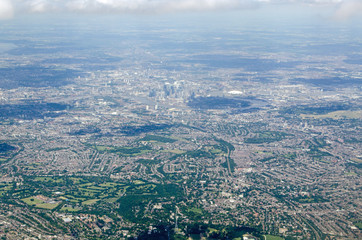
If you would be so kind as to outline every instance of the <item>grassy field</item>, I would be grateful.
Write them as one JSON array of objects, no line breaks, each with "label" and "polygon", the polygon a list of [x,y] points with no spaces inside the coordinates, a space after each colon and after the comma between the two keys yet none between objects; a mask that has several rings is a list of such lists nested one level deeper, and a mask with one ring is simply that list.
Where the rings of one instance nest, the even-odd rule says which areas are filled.
[{"label": "grassy field", "polygon": [[97,146],[95,147],[97,151],[102,151],[100,152],[107,151],[111,151],[115,149],[114,147],[104,146]]},{"label": "grassy field", "polygon": [[361,230],[362,230],[362,222],[358,222],[354,223],[355,226]]},{"label": "grassy field", "polygon": [[98,145],[100,146],[95,146],[95,149],[100,152],[109,152],[118,154],[124,156],[136,156],[144,154],[149,152],[153,149],[152,148],[148,146],[132,147],[124,147],[108,146]]},{"label": "grassy field", "polygon": [[0,191],[6,191],[11,190],[12,186],[12,184],[8,183],[3,183],[5,184],[0,184]]},{"label": "grassy field", "polygon": [[89,200],[82,202],[82,205],[90,205],[94,204],[100,200],[98,199],[93,199]]},{"label": "grassy field", "polygon": [[146,183],[140,180],[135,180],[133,183],[137,185],[143,184]]},{"label": "grassy field", "polygon": [[119,198],[109,198],[105,200],[105,202],[112,203],[116,202]]},{"label": "grassy field", "polygon": [[209,234],[211,234],[215,232],[217,233],[220,231],[214,228],[210,228],[209,226],[208,230]]},{"label": "grassy field", "polygon": [[266,235],[265,236],[264,234],[264,239],[267,240],[283,240],[285,239],[278,236]]},{"label": "grassy field", "polygon": [[119,185],[119,184],[111,182],[107,182],[99,185],[102,187],[110,187],[108,188],[113,187],[114,187],[118,185]]},{"label": "grassy field", "polygon": [[187,211],[192,212],[198,214],[200,214],[200,216],[203,212],[201,208],[197,208],[193,207],[194,208],[191,208]]},{"label": "grassy field", "polygon": [[257,132],[255,136],[248,138],[247,137],[244,141],[245,143],[256,144],[267,143],[279,141],[283,140],[288,134],[283,132],[273,131],[265,131],[261,132]]},{"label": "grassy field", "polygon": [[55,208],[60,204],[58,203],[55,204],[51,203],[43,203],[41,204],[37,204],[36,206],[37,208],[41,208],[51,210]]},{"label": "grassy field", "polygon": [[102,187],[93,186],[89,186],[91,187],[88,187],[88,189],[93,190],[97,190],[102,191],[106,189]]},{"label": "grassy field", "polygon": [[83,182],[84,180],[82,178],[72,177],[69,179],[72,180],[74,184],[79,184]]},{"label": "grassy field", "polygon": [[81,190],[83,192],[88,192],[88,194],[96,193],[100,193],[102,191],[98,190],[89,188],[79,188],[79,190]]},{"label": "grassy field", "polygon": [[34,197],[30,197],[28,198],[22,199],[22,201],[29,205],[33,205],[42,204],[43,202],[43,201]]},{"label": "grassy field", "polygon": [[59,198],[65,200],[66,200],[66,199],[71,202],[76,203],[82,202],[86,200],[86,198],[76,197],[75,197],[71,195],[66,195],[66,196]]},{"label": "grassy field", "polygon": [[51,148],[44,151],[49,152],[64,150],[68,148],[58,147],[56,148]]},{"label": "grassy field", "polygon": [[59,183],[63,182],[63,179],[59,178],[57,179],[58,178],[46,177],[37,177],[33,180],[35,181],[42,182],[46,182]]},{"label": "grassy field", "polygon": [[168,150],[163,150],[163,152],[168,152],[176,154],[182,154],[186,152],[187,151],[185,151],[178,149],[172,149]]},{"label": "grassy field", "polygon": [[55,208],[60,204],[59,202],[49,203],[45,202],[42,200],[36,197],[30,197],[22,199],[22,201],[29,205],[34,206],[38,208],[48,209],[50,210]]},{"label": "grassy field", "polygon": [[177,141],[178,140],[168,137],[159,136],[153,135],[148,135],[143,138],[139,140],[142,141],[153,142],[166,143],[172,143]]},{"label": "grassy field", "polygon": [[79,187],[84,187],[93,186],[93,183],[83,183],[85,184],[80,184]]},{"label": "grassy field", "polygon": [[357,173],[353,171],[349,171],[351,172],[345,172],[345,175],[348,176],[357,176]]},{"label": "grassy field", "polygon": [[67,206],[68,207],[63,207],[59,210],[61,211],[66,212],[76,212],[82,210],[79,208],[75,208]]}]

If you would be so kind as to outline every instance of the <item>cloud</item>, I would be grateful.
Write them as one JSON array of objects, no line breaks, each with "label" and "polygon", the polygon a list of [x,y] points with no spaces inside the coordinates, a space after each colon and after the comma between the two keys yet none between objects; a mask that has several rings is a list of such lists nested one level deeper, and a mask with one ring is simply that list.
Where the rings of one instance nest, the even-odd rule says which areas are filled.
[{"label": "cloud", "polygon": [[256,5],[260,0],[62,0],[64,1],[56,0],[25,0],[26,2],[27,10],[31,12],[61,11],[69,12],[109,12],[132,13],[156,12],[155,13],[196,10],[200,11],[239,8],[249,8]]},{"label": "cloud", "polygon": [[360,1],[348,1],[346,2],[342,2],[339,6],[335,14],[335,18],[339,20],[345,20],[355,16],[362,16],[362,2]]},{"label": "cloud", "polygon": [[6,0],[0,0],[0,19],[7,19],[12,17],[13,16],[13,12],[14,12],[12,4],[11,5],[10,1]]},{"label": "cloud", "polygon": [[0,19],[8,18],[14,15],[18,15],[26,13],[36,13],[63,12],[98,13],[160,13],[190,11],[214,11],[232,9],[251,9],[264,6],[275,5],[297,5],[304,4],[310,6],[327,6],[337,8],[336,16],[341,19],[358,14],[361,9],[362,4],[360,0],[0,0]]}]

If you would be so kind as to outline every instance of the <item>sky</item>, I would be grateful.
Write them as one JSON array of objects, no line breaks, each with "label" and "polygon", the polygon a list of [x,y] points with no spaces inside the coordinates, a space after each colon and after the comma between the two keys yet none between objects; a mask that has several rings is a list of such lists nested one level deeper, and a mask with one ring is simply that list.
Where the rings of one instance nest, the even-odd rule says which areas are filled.
[{"label": "sky", "polygon": [[0,0],[0,20],[13,19],[23,15],[58,14],[67,14],[71,13],[82,14],[94,14],[98,15],[115,14],[123,15],[125,14],[144,15],[177,13],[190,12],[219,12],[232,10],[237,11],[245,11],[252,12],[262,8],[267,13],[273,14],[278,8],[287,10],[290,9],[301,11],[310,12],[339,21],[343,21],[351,19],[362,19],[362,0]]}]

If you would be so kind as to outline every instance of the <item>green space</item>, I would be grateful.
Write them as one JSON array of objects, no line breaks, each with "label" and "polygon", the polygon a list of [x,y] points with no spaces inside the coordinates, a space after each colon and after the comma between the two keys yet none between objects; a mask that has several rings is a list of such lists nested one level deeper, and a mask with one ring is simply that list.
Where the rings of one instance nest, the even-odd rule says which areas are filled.
[{"label": "green space", "polygon": [[43,203],[43,201],[34,197],[30,197],[28,198],[22,199],[22,201],[29,205],[34,205]]},{"label": "green space", "polygon": [[352,136],[345,136],[344,135],[343,140],[345,143],[350,143],[355,144],[362,143],[362,137],[357,138]]},{"label": "green space", "polygon": [[104,201],[110,203],[115,203],[119,198],[109,198]]},{"label": "green space", "polygon": [[326,200],[322,198],[317,196],[312,196],[314,197],[302,197],[294,199],[296,201],[300,203],[319,203],[326,202]]},{"label": "green space", "polygon": [[324,114],[317,114],[319,115],[313,114],[301,114],[300,116],[303,118],[307,118],[322,119],[326,118],[337,119],[345,119],[343,118],[350,119],[356,119],[361,118],[362,114],[362,111],[348,111],[342,110],[340,111],[335,111]]},{"label": "green space", "polygon": [[128,190],[127,188],[127,193],[131,193],[137,195],[144,195],[155,194],[156,192],[154,191],[156,187],[156,185],[154,184],[135,183],[134,182],[135,186],[129,186]]},{"label": "green space", "polygon": [[42,204],[37,204],[36,207],[39,208],[51,210],[56,208],[57,206],[58,208],[59,203],[40,203]]},{"label": "green space", "polygon": [[[149,165],[156,164],[160,163],[160,160],[156,159],[140,159],[138,160],[137,161],[137,162],[145,165]],[[121,169],[115,169],[113,172],[115,173],[119,170]]]},{"label": "green space", "polygon": [[190,238],[193,240],[201,240],[201,238],[199,234],[190,234]]},{"label": "green space", "polygon": [[185,151],[178,149],[171,149],[169,150],[163,150],[163,152],[168,152],[176,154],[183,154],[187,151]]},{"label": "green space", "polygon": [[265,240],[283,240],[284,238],[278,236],[268,235],[264,235]]},{"label": "green space", "polygon": [[97,146],[95,147],[97,151],[103,152],[108,151],[112,151],[116,148],[108,146],[107,146]]},{"label": "green space", "polygon": [[[127,136],[135,136],[139,135],[143,133],[147,133],[152,132],[166,130],[170,128],[175,126],[176,125],[166,124],[149,124],[145,125],[128,125],[121,128],[120,131],[123,134]],[[137,112],[138,114],[141,112]]]},{"label": "green space", "polygon": [[215,149],[219,149],[224,152],[227,153],[230,151],[234,151],[235,149],[235,147],[231,144],[228,142],[221,139],[215,138],[214,136],[214,140],[220,144],[216,146],[215,147],[214,145]]},{"label": "green space", "polygon": [[40,165],[40,163],[33,163],[25,165],[23,167],[24,170],[35,170],[39,169]]},{"label": "green space", "polygon": [[63,206],[60,210],[60,211],[65,212],[77,212],[81,210],[81,208],[74,208],[71,206],[65,206],[67,207]]},{"label": "green space", "polygon": [[73,177],[68,178],[74,183],[72,184],[78,184],[83,182],[84,180],[81,178]]},{"label": "green space", "polygon": [[274,156],[269,156],[271,157],[267,157],[260,160],[260,162],[266,162],[270,161],[274,159],[276,159],[276,157]]},{"label": "green space", "polygon": [[214,158],[218,155],[226,153],[219,149],[217,149],[217,146],[206,146],[200,149],[186,151],[185,153],[183,150],[181,154],[177,154],[172,158],[170,159],[176,158],[180,156],[186,156],[189,158],[195,158],[193,159],[202,158]]},{"label": "green space", "polygon": [[0,142],[0,163],[3,162],[7,161],[10,158],[16,153],[17,147],[16,147],[4,142]]},{"label": "green space", "polygon": [[95,184],[93,183],[83,183],[85,184],[80,184],[79,187],[85,187],[92,186]]},{"label": "green space", "polygon": [[189,209],[188,210],[188,211],[196,214],[200,214],[200,216],[203,212],[201,208],[198,208],[194,207]]},{"label": "green space", "polygon": [[362,230],[362,222],[358,222],[354,223],[355,226],[360,230]]},{"label": "green space", "polygon": [[60,203],[49,199],[49,202],[46,202],[37,197],[30,197],[22,199],[22,201],[31,206],[34,206],[38,208],[48,209],[50,210],[56,208]]},{"label": "green space", "polygon": [[244,142],[246,143],[255,144],[268,143],[272,142],[279,141],[283,140],[285,137],[289,135],[289,134],[283,132],[273,131],[266,131],[262,132],[258,132],[254,137],[246,138]]},{"label": "green space", "polygon": [[209,234],[216,233],[218,233],[220,231],[214,228],[209,227],[208,229],[207,229]]},{"label": "green space", "polygon": [[201,239],[199,235],[203,235],[203,239],[224,239],[241,240],[243,239],[243,235],[247,234],[251,234],[257,238],[255,239],[263,239],[259,232],[256,229],[248,227],[237,227],[225,226],[209,224],[202,224],[194,223],[196,224],[191,224],[187,226],[187,236],[191,238],[192,239]]},{"label": "green space", "polygon": [[93,189],[91,188],[92,186],[89,188],[79,188],[79,190],[81,190],[83,192],[88,192],[88,194],[96,193],[100,193],[102,191],[95,189]]},{"label": "green space", "polygon": [[218,149],[212,149],[209,151],[213,154],[221,154],[222,152],[222,150]]},{"label": "green space", "polygon": [[160,136],[154,135],[148,135],[143,138],[139,140],[142,141],[153,142],[168,143],[172,143],[177,141],[177,140],[172,138]]},{"label": "green space", "polygon": [[303,114],[308,115],[327,115],[334,112],[342,112],[347,111],[351,109],[351,106],[345,105],[347,104],[333,103],[327,103],[329,104],[319,105],[321,106],[307,105],[293,106],[280,110],[280,113],[285,114],[294,114],[299,115]]},{"label": "green space", "polygon": [[132,182],[137,185],[142,184],[146,183],[145,182],[140,180],[136,180]]},{"label": "green space", "polygon": [[105,188],[96,186],[91,186],[87,188],[89,189],[87,190],[93,191],[91,190],[101,191],[105,190]]},{"label": "green space", "polygon": [[67,200],[71,202],[77,203],[85,201],[87,198],[81,197],[76,197],[69,195],[67,195],[63,197],[60,197],[60,199]]},{"label": "green space", "polygon": [[[155,203],[160,200],[163,201],[179,198],[183,196],[183,192],[181,188],[175,184],[147,184],[143,185],[130,186],[127,190],[125,196],[120,197],[117,201],[119,204],[118,213],[126,219],[133,222],[142,222],[146,221],[146,217],[144,214],[145,209],[151,201]],[[174,211],[174,207],[173,209],[168,211]],[[142,188],[139,187],[142,186]]]},{"label": "green space", "polygon": [[[178,181],[175,179],[174,183],[156,183],[141,179],[116,180],[103,176],[58,176],[54,177],[44,176],[25,176],[22,184],[16,192],[16,197],[14,191],[10,191],[13,197],[18,199],[25,205],[31,206],[33,211],[41,211],[44,217],[53,210],[62,213],[70,213],[74,215],[81,213],[93,215],[95,219],[105,215],[114,220],[119,219],[119,215],[126,221],[130,221],[141,226],[148,226],[155,223],[169,218],[171,214],[175,212],[175,204],[185,200],[184,189],[178,185]],[[212,236],[217,238],[209,238],[212,239],[221,239],[217,237],[230,237],[227,239],[234,239],[241,236],[244,231],[239,232],[235,235],[232,229],[221,228],[213,225],[192,229],[183,236],[175,232],[170,236],[177,235],[179,239],[186,239],[192,234],[201,236],[195,232],[199,231],[206,237]],[[188,206],[180,206],[180,211],[192,221],[200,221],[209,215],[197,202]],[[0,191],[13,190],[14,184],[0,184]],[[162,208],[153,208],[160,205]],[[182,230],[186,226],[180,226]],[[34,191],[39,195],[35,196]]]},{"label": "green space", "polygon": [[282,155],[282,157],[290,160],[294,160],[297,156],[296,153],[288,153],[290,154],[286,154]]},{"label": "green space", "polygon": [[181,155],[187,155],[187,157],[192,158],[212,158],[214,157],[212,153],[206,149],[196,149],[198,150],[194,150],[188,151],[185,153]]},{"label": "green space", "polygon": [[309,150],[307,153],[314,159],[317,160],[323,160],[321,159],[325,156],[331,156],[331,154],[327,152],[324,148],[328,148],[329,146],[323,138],[314,138],[312,141],[308,140],[304,141],[304,144],[308,146]]},{"label": "green space", "polygon": [[46,152],[50,152],[64,150],[68,148],[60,147],[56,147],[58,148],[51,148],[46,150]]},{"label": "green space", "polygon": [[13,146],[6,143],[0,143],[0,153],[5,153],[16,150],[16,147]]},{"label": "green space", "polygon": [[6,183],[4,184],[0,184],[0,190],[6,190],[6,191],[11,189],[13,185],[10,183]]},{"label": "green space", "polygon": [[63,182],[63,179],[56,177],[37,177],[33,180],[35,181],[42,182],[46,182],[59,183]]},{"label": "green space", "polygon": [[91,205],[96,203],[101,199],[92,199],[82,202],[82,205]]},{"label": "green space", "polygon": [[0,183],[0,197],[4,196],[4,194],[5,194],[13,188],[13,184],[11,183]]},{"label": "green space", "polygon": [[100,184],[101,187],[114,187],[118,185],[119,185],[119,184],[112,182],[108,182]]},{"label": "green space", "polygon": [[362,161],[362,158],[351,158],[350,160],[355,163],[360,163],[361,165]]},{"label": "green space", "polygon": [[353,171],[349,171],[351,172],[345,172],[345,175],[348,176],[357,176],[357,173]]},{"label": "green space", "polygon": [[[127,219],[149,219],[148,215],[143,214],[150,201],[164,201],[173,199],[183,195],[183,190],[177,184],[161,184],[151,183],[141,179],[136,179],[132,181],[118,182],[106,177],[84,176],[60,176],[54,177],[42,176],[32,177],[28,176],[24,178],[24,183],[21,187],[27,190],[17,192],[17,195],[23,203],[33,207],[51,210],[57,208],[60,204],[64,204],[59,208],[59,212],[98,211],[103,211],[108,208],[112,208],[116,207],[118,213]],[[13,185],[5,185],[0,185],[0,194],[8,188],[12,189]],[[42,195],[32,196],[37,190]],[[141,205],[144,208],[138,212]],[[163,207],[161,213],[168,207]],[[107,206],[102,208],[98,209],[99,206]],[[195,213],[199,211],[194,209]],[[77,206],[79,204],[84,207]],[[63,194],[56,194],[60,192]]]},{"label": "green space", "polygon": [[95,149],[100,152],[108,152],[118,154],[124,156],[135,156],[144,154],[149,152],[153,149],[149,146],[130,147],[123,147],[109,146],[105,146],[99,145],[101,146],[95,146]]},{"label": "green space", "polygon": [[175,153],[177,154],[170,159],[175,159],[178,157],[183,156],[196,159],[199,158],[209,158],[211,159],[220,156],[224,155],[225,156],[235,149],[233,145],[221,139],[214,138],[214,140],[219,144],[210,145],[206,145],[199,149],[186,151],[178,150],[166,150],[166,151]]},{"label": "green space", "polygon": [[235,171],[235,168],[237,165],[233,159],[229,158],[226,157],[225,163],[224,161],[221,165],[221,166],[227,169],[229,169],[229,165],[230,167],[230,171],[233,172]]}]

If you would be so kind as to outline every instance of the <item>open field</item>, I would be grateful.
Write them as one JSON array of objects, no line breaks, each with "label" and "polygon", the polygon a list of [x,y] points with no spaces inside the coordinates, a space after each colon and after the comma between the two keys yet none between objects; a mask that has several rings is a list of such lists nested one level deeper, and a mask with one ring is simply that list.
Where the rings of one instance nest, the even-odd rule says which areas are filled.
[{"label": "open field", "polygon": [[77,212],[81,210],[80,208],[75,208],[68,206],[67,207],[63,207],[59,210],[62,212]]},{"label": "open field", "polygon": [[37,208],[48,209],[50,210],[56,208],[60,203],[61,202],[57,202],[50,199],[49,200],[41,199],[39,199],[44,197],[40,196],[33,196],[35,197],[30,197],[22,199],[22,201],[29,205],[37,207]]},{"label": "open field", "polygon": [[98,199],[93,199],[89,200],[82,202],[82,205],[90,205],[94,204],[100,200]]},{"label": "open field", "polygon": [[282,240],[285,239],[278,236],[266,235],[264,235],[264,239],[267,240]]}]

